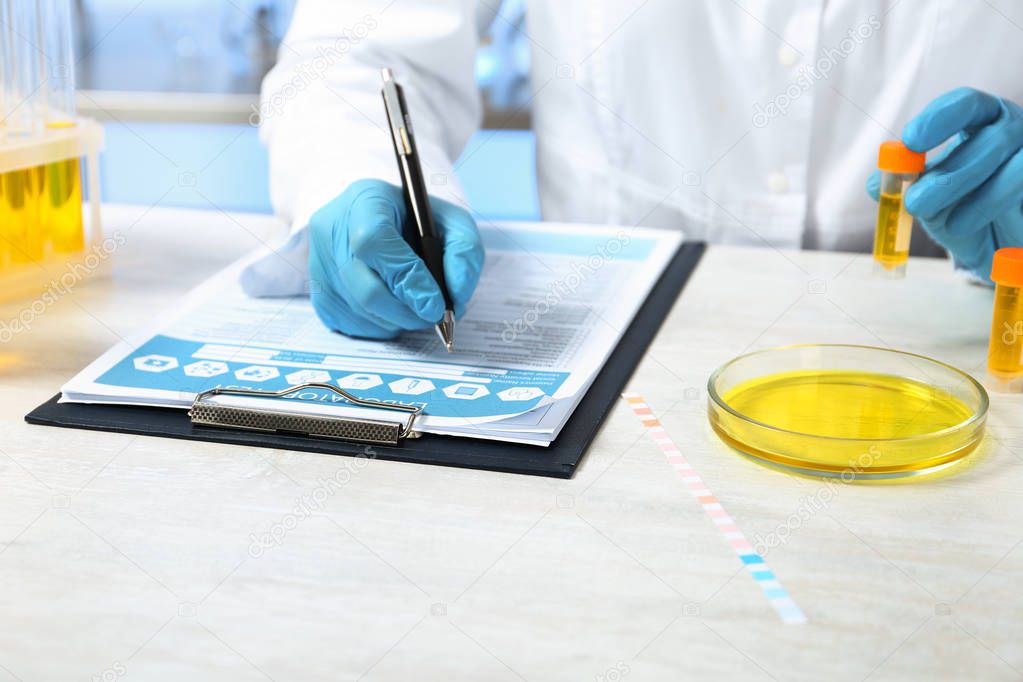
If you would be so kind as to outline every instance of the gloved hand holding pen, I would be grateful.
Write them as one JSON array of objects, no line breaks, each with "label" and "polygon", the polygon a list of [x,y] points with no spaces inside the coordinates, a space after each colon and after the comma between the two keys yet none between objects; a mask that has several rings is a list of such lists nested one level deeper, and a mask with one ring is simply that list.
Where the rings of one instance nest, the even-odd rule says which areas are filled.
[{"label": "gloved hand holding pen", "polygon": [[[994,252],[1003,246],[1023,246],[1023,108],[1016,104],[971,88],[959,88],[936,98],[905,126],[902,136],[903,143],[912,151],[927,152],[954,137],[946,150],[928,164],[927,170],[907,191],[904,198],[906,210],[915,217],[935,240],[949,251],[959,265],[985,279],[989,277]],[[867,189],[873,198],[878,199],[880,176],[876,171],[868,180]]]},{"label": "gloved hand holding pen", "polygon": [[[393,338],[402,331],[430,328],[443,316],[445,303],[440,290],[425,264],[403,238],[402,231],[406,221],[406,208],[401,189],[384,181],[367,179],[354,182],[345,191],[314,214],[309,225],[309,269],[312,305],[323,323],[332,329],[352,336],[379,339]],[[431,197],[430,202],[436,224],[444,242],[444,273],[455,307],[456,316],[461,316],[478,283],[484,260],[483,246],[474,220],[465,210],[444,201]]]}]

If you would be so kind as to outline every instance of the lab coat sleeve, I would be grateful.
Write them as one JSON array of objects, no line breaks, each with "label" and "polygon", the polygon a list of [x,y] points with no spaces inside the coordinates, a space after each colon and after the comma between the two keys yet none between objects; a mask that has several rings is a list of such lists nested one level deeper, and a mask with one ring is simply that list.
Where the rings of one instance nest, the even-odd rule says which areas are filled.
[{"label": "lab coat sleeve", "polygon": [[465,202],[452,165],[480,121],[481,109],[474,74],[475,53],[484,22],[493,19],[472,0],[298,0],[290,29],[280,47],[278,62],[263,81],[259,115],[261,138],[269,150],[271,197],[275,212],[292,227],[288,238],[270,246],[268,254],[251,262],[242,272],[241,283],[247,294],[261,296],[308,294],[306,229],[311,215],[357,179],[376,178],[397,184],[399,178],[380,93],[380,68],[391,67],[403,87],[412,116],[423,167],[430,193],[463,206]]}]

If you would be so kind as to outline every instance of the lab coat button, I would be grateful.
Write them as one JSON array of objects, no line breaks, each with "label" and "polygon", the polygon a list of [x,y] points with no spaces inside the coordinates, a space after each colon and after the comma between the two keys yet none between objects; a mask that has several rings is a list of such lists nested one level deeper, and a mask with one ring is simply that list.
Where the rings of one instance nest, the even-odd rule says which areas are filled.
[{"label": "lab coat button", "polygon": [[777,53],[778,62],[784,66],[792,66],[799,60],[799,54],[794,48],[787,44],[782,44]]},{"label": "lab coat button", "polygon": [[781,193],[786,191],[789,187],[788,177],[782,173],[772,173],[767,180],[769,189],[775,193]]}]

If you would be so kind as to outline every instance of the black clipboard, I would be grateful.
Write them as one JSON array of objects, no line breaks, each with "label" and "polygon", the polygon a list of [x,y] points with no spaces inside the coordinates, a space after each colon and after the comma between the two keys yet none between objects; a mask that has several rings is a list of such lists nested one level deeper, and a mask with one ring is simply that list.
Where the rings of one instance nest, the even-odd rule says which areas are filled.
[{"label": "black clipboard", "polygon": [[548,447],[424,434],[420,438],[404,440],[400,446],[370,445],[310,437],[296,434],[237,430],[193,424],[185,410],[168,408],[90,404],[58,403],[59,394],[34,410],[24,418],[32,424],[175,438],[337,455],[368,456],[376,459],[449,466],[570,479],[601,426],[703,255],[705,243],[688,242],[681,245],[598,375],[554,442]]}]

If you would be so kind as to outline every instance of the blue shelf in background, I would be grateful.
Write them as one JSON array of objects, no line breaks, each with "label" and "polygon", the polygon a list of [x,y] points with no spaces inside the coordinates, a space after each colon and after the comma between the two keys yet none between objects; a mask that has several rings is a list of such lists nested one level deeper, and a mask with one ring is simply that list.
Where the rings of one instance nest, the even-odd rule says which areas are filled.
[{"label": "blue shelf in background", "polygon": [[[259,142],[257,130],[247,125],[110,122],[105,125],[106,149],[101,159],[103,199],[111,202],[272,213],[269,196],[267,154]],[[484,130],[474,135],[457,164],[457,171],[473,209],[488,219],[537,220],[539,215],[535,178],[535,149],[533,133],[526,131],[506,131]]]}]

